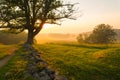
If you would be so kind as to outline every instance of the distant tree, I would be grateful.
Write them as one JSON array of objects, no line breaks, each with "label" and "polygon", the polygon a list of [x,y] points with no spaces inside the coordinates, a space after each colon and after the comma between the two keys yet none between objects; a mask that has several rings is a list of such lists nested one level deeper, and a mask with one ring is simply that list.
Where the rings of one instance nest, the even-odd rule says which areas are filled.
[{"label": "distant tree", "polygon": [[77,36],[77,40],[79,43],[83,43],[84,41],[83,36],[84,35],[80,34]]},{"label": "distant tree", "polygon": [[46,23],[55,24],[59,24],[59,20],[67,18],[68,19],[74,19],[73,15],[75,10],[74,9],[75,4],[67,3],[66,3],[61,0],[0,0],[0,28],[10,28],[8,29],[12,32],[21,32],[25,30],[25,29],[28,30],[28,35],[26,43],[29,44],[33,44],[34,37],[40,32],[43,27],[44,24]]},{"label": "distant tree", "polygon": [[85,34],[79,34],[77,37],[77,41],[80,43],[86,43],[87,41],[87,39],[89,35]]},{"label": "distant tree", "polygon": [[112,28],[112,26],[103,24],[99,24],[101,25],[97,25],[94,29],[92,33],[87,39],[89,43],[93,43],[104,44],[110,43],[114,41],[115,40],[115,36],[116,34]]}]

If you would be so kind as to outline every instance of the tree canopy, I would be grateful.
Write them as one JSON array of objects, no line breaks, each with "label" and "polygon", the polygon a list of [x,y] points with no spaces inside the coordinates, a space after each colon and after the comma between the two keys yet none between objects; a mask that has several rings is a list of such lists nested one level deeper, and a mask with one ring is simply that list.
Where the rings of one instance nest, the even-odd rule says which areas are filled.
[{"label": "tree canopy", "polygon": [[[112,26],[104,24],[100,24],[98,25],[97,25],[94,29],[91,34],[88,35],[90,36],[86,35],[82,35],[82,36],[81,38],[81,33],[78,37],[77,39],[80,43],[81,41],[85,43],[90,43],[103,44],[112,43],[115,39],[116,31],[115,33],[113,28],[112,30]],[[84,36],[84,40],[83,38]]]},{"label": "tree canopy", "polygon": [[8,29],[12,32],[20,32],[25,30],[26,28],[28,31],[28,36],[27,43],[33,44],[33,40],[34,36],[40,32],[42,28],[45,23],[55,24],[59,24],[59,20],[67,18],[68,19],[74,19],[73,15],[75,11],[74,7],[75,5],[76,4],[66,3],[64,1],[60,0],[1,0],[0,3],[0,28],[10,28]]}]

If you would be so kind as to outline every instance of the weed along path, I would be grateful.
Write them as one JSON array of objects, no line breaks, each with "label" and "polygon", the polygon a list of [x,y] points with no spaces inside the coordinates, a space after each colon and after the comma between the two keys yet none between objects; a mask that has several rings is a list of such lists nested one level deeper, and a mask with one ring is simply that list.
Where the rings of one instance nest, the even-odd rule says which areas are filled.
[{"label": "weed along path", "polygon": [[8,55],[4,58],[1,60],[0,61],[0,68],[4,66],[14,55],[14,53],[17,48],[14,47],[12,48],[7,51]]}]

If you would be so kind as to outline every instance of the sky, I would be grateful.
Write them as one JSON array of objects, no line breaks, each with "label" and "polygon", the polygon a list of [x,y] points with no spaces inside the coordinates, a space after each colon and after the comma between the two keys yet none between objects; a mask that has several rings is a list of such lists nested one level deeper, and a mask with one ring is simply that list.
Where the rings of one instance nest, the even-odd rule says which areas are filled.
[{"label": "sky", "polygon": [[71,34],[75,33],[75,34],[92,31],[96,25],[104,23],[104,24],[108,24],[112,26],[114,27],[112,28],[115,28],[120,29],[120,0],[68,0],[72,3],[79,3],[76,7],[79,9],[75,15],[80,15],[82,16],[77,16],[77,20],[66,20],[62,22],[62,25],[53,25],[49,24],[45,25],[41,32],[42,33],[61,33],[68,34],[73,33]]}]

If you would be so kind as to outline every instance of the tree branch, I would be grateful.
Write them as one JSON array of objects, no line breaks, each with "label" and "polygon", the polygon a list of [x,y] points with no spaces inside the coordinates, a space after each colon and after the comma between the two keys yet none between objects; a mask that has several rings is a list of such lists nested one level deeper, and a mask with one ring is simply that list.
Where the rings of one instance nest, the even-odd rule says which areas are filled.
[{"label": "tree branch", "polygon": [[33,33],[34,36],[40,32],[43,27],[43,26],[45,23],[45,21],[42,21],[39,26],[40,27],[35,28],[35,31]]}]

